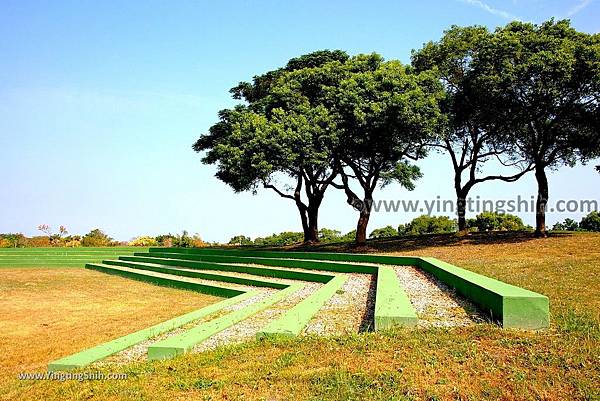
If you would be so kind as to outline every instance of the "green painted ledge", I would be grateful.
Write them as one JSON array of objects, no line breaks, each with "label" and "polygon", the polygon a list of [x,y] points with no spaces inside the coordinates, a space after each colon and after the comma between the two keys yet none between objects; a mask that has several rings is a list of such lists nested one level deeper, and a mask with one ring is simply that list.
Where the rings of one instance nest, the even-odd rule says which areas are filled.
[{"label": "green painted ledge", "polygon": [[406,293],[402,287],[394,269],[388,266],[380,266],[378,271],[377,278],[376,301],[374,315],[374,323],[376,331],[388,329],[395,326],[412,327],[416,325],[418,320],[417,315]]},{"label": "green painted ledge", "polygon": [[351,262],[364,262],[387,265],[412,265],[428,272],[469,300],[477,305],[495,321],[507,328],[536,329],[544,329],[549,327],[549,299],[544,295],[496,280],[488,277],[447,263],[434,258],[420,257],[341,253],[296,252],[274,251],[236,250],[207,248],[150,248],[149,252],[165,252],[199,254],[233,254],[239,256],[251,256],[275,258],[329,260]]},{"label": "green painted ledge", "polygon": [[338,276],[333,279],[306,298],[287,311],[283,316],[271,322],[257,333],[257,338],[279,335],[288,336],[298,336],[312,318],[322,307],[343,285],[347,281],[347,276]]},{"label": "green painted ledge", "polygon": [[163,266],[155,264],[151,265],[137,262],[130,262],[119,260],[104,260],[103,264],[126,267],[136,269],[151,271],[178,276],[196,278],[221,282],[225,282],[243,285],[259,287],[265,287],[279,289],[287,288],[289,284],[267,280],[259,280],[242,277],[232,276],[220,274],[209,273],[205,273],[198,271],[183,270],[180,268]]},{"label": "green painted ledge", "polygon": [[458,293],[474,302],[495,321],[499,322],[504,328],[539,329],[549,328],[549,300],[546,296],[478,274],[473,272],[450,264],[434,258],[422,257],[419,262],[418,267],[430,273],[446,284],[455,289]]},{"label": "green painted ledge", "polygon": [[[277,251],[246,250],[230,249],[207,248],[149,248],[149,253],[178,253],[191,254],[214,255],[234,255],[240,257],[248,257],[298,259],[323,260],[327,261],[350,262],[361,262],[379,264],[410,265],[415,266],[420,258],[408,256],[393,256],[370,254],[338,253],[330,252],[311,252]],[[375,273],[373,266],[367,266],[372,268],[362,273]]]},{"label": "green painted ledge", "polygon": [[[282,259],[280,253],[273,256],[260,257],[261,255],[250,254],[236,255],[216,254],[176,252],[156,252],[152,251],[147,253],[137,252],[133,256],[138,256],[170,258],[175,258],[183,260],[191,260],[222,263],[238,263],[255,264],[278,267],[297,268],[311,270],[321,270],[342,273],[353,273],[376,274],[376,266],[319,261],[317,260],[303,260],[313,258],[292,258],[286,259],[288,253],[286,253]],[[177,248],[181,250],[187,248]]]},{"label": "green painted ledge", "polygon": [[121,337],[113,340],[54,361],[48,365],[48,371],[60,371],[71,370],[81,368],[121,351],[150,338],[164,333],[170,331],[195,320],[197,320],[256,295],[259,291],[251,291],[246,293],[224,300],[155,325]]},{"label": "green painted ledge", "polygon": [[171,358],[189,351],[197,344],[241,321],[261,311],[282,300],[288,296],[304,287],[304,284],[293,284],[289,287],[279,291],[266,298],[233,312],[221,317],[199,325],[178,335],[173,336],[152,345],[148,349],[148,360],[166,359]]},{"label": "green painted ledge", "polygon": [[177,259],[176,257],[168,259],[166,258],[150,256],[145,257],[137,256],[124,256],[119,258],[120,260],[138,262],[152,263],[176,267],[183,267],[191,269],[208,270],[243,273],[268,277],[326,283],[334,277],[333,275],[328,275],[320,273],[304,272],[295,271],[284,269],[276,269],[230,264]]},{"label": "green painted ledge", "polygon": [[134,280],[146,282],[160,286],[169,287],[194,291],[206,294],[228,298],[242,294],[245,292],[240,290],[212,285],[201,284],[194,282],[181,280],[181,279],[157,276],[146,274],[142,271],[136,272],[120,269],[116,266],[112,266],[100,264],[90,263],[85,266],[88,269],[99,271],[104,273],[116,275]]}]

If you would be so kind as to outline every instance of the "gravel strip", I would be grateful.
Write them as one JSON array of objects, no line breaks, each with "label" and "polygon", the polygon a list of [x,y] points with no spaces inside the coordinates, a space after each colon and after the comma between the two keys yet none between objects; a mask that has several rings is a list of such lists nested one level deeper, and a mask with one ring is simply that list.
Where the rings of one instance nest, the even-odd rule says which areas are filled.
[{"label": "gravel strip", "polygon": [[322,285],[321,283],[305,282],[297,281],[297,283],[303,283],[304,287],[277,303],[263,311],[256,314],[216,334],[202,343],[194,347],[194,352],[200,352],[215,348],[221,345],[227,344],[238,343],[254,338],[260,329],[279,317],[286,311],[319,289]]},{"label": "gravel strip", "polygon": [[418,315],[418,327],[448,327],[465,326],[486,321],[484,316],[472,303],[457,295],[455,291],[430,274],[412,266],[393,266],[398,277]]},{"label": "gravel strip", "polygon": [[[232,276],[260,281],[275,282],[289,285],[299,281],[265,276],[255,275],[244,273],[240,273],[231,271],[213,270],[202,270],[186,268],[179,268],[178,266],[177,270],[183,270],[187,271],[207,273],[220,275],[225,276]],[[217,283],[222,283],[220,282],[212,281],[210,282]],[[259,267],[265,267],[264,265]],[[233,284],[232,282],[228,284]]]},{"label": "gravel strip", "polygon": [[[269,266],[257,264],[249,264],[235,263],[238,265],[249,266],[263,268],[273,269],[277,270],[292,271],[308,273],[323,274],[323,275],[334,276],[340,274],[345,274],[343,273],[339,273],[330,271],[322,270],[309,269],[297,268],[293,268],[273,266]],[[295,282],[301,282],[296,280],[292,280]],[[266,278],[272,279],[270,277],[265,277]]]},{"label": "gravel strip", "polygon": [[257,295],[225,308],[219,311],[189,323],[166,333],[151,338],[113,355],[101,361],[96,362],[93,366],[104,366],[108,365],[129,363],[135,361],[141,361],[146,359],[147,352],[147,348],[151,345],[165,339],[182,333],[198,325],[220,317],[228,313],[238,310],[251,304],[259,301],[273,294],[278,290],[266,288],[261,288]]},{"label": "gravel strip", "polygon": [[354,333],[367,330],[372,325],[374,309],[376,284],[375,276],[366,274],[349,273],[344,275],[348,277],[342,288],[326,303],[309,323],[304,334],[323,335],[329,335],[350,333]]}]

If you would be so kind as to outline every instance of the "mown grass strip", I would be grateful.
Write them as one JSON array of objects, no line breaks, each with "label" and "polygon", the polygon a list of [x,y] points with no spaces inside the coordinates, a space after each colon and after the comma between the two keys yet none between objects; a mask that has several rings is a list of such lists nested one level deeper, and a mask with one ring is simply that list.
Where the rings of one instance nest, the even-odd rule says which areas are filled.
[{"label": "mown grass strip", "polygon": [[333,275],[328,275],[320,273],[315,273],[296,271],[284,269],[276,269],[230,264],[177,259],[177,255],[173,255],[170,259],[154,256],[127,256],[119,257],[120,260],[138,262],[153,263],[170,266],[202,270],[211,270],[243,273],[268,277],[326,283],[334,277]]},{"label": "mown grass strip", "polygon": [[125,270],[128,268],[122,268],[115,266],[91,263],[86,265],[86,268],[106,273],[120,276],[161,286],[190,290],[206,294],[229,298],[245,292],[240,290],[212,285],[202,284],[177,278],[176,276],[170,277],[148,274],[141,271],[137,271]]},{"label": "mown grass strip", "polygon": [[241,321],[263,310],[280,301],[295,292],[303,288],[303,284],[293,284],[289,287],[279,291],[268,297],[250,305],[221,317],[199,325],[181,334],[168,338],[148,347],[148,360],[154,360],[171,358],[184,353],[190,350],[197,344]]},{"label": "mown grass strip", "polygon": [[145,248],[130,248],[32,248],[0,249],[0,268],[29,268],[52,267],[83,267],[87,263],[97,263],[104,259],[108,259],[115,258],[122,255],[131,255],[135,252]]},{"label": "mown grass strip", "polygon": [[141,342],[153,337],[167,332],[204,317],[256,295],[258,291],[250,291],[191,312],[121,337],[115,339],[99,345],[51,362],[48,366],[48,371],[60,371],[71,370],[81,368],[121,351]]},{"label": "mown grass strip", "polygon": [[42,247],[38,248],[0,248],[0,255],[7,254],[26,254],[30,253],[41,254],[81,253],[104,252],[102,253],[121,252],[133,252],[146,251],[150,248],[142,247],[76,247],[72,248],[66,247]]},{"label": "mown grass strip", "polygon": [[343,285],[347,281],[347,276],[336,276],[336,277],[290,309],[284,315],[265,326],[256,336],[259,338],[277,335],[290,336],[295,336],[299,335],[313,317],[322,307]]},{"label": "mown grass strip", "polygon": [[18,258],[0,258],[0,263],[5,264],[13,263],[48,262],[58,263],[65,262],[77,262],[89,260],[101,260],[102,258],[113,257],[121,256],[123,254],[100,254],[102,255],[86,256],[78,256],[66,257],[62,256],[58,257],[52,257],[42,256],[38,257]]},{"label": "mown grass strip", "polygon": [[375,331],[387,329],[396,326],[412,327],[416,325],[418,320],[415,309],[413,307],[408,296],[402,287],[394,269],[388,266],[380,266],[377,276],[376,298],[374,316]]},{"label": "mown grass strip", "polygon": [[288,287],[288,284],[266,280],[256,280],[243,277],[223,275],[211,273],[205,273],[197,271],[182,270],[177,268],[157,265],[151,265],[144,263],[121,261],[123,260],[103,260],[104,264],[127,267],[136,269],[152,271],[161,273],[194,278],[239,284],[243,285],[281,289]]}]

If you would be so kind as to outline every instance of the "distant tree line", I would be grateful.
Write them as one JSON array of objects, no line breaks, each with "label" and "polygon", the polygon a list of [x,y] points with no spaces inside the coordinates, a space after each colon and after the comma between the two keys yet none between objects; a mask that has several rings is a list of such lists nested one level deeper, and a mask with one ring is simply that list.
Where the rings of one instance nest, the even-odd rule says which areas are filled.
[{"label": "distant tree line", "polygon": [[[375,229],[370,233],[369,238],[376,239],[393,238],[431,234],[445,234],[457,232],[458,221],[447,216],[432,216],[422,215],[405,224],[401,224],[396,228],[390,225]],[[534,227],[527,225],[517,216],[508,213],[482,212],[474,218],[466,220],[466,224],[468,231],[475,232],[517,231],[534,232]],[[254,240],[247,236],[237,235],[231,238],[227,245],[242,246],[282,246],[295,245],[303,243],[303,232],[283,232],[266,237],[258,237]],[[578,223],[568,218],[562,223],[557,223],[553,226],[552,231],[591,231],[600,232],[600,214],[596,212],[591,212]],[[350,242],[355,240],[355,230],[342,235],[341,231],[324,228],[319,231],[319,239],[320,243]]]},{"label": "distant tree line", "polygon": [[600,213],[594,211],[583,217],[579,223],[569,218],[565,219],[563,222],[559,222],[554,225],[552,229],[559,231],[600,231]]},{"label": "distant tree line", "polygon": [[14,233],[0,234],[0,248],[19,247],[102,247],[126,245],[126,243],[115,241],[99,229],[94,229],[84,235],[70,235],[64,226],[60,226],[57,233],[53,233],[51,227],[45,224],[38,225],[38,230],[46,235],[27,237],[21,233]]},{"label": "distant tree line", "polygon": [[[413,190],[422,174],[415,162],[422,159],[432,150],[439,150],[449,156],[458,209],[456,230],[467,231],[471,225],[465,214],[465,202],[472,188],[480,183],[494,181],[514,182],[532,171],[537,183],[536,219],[535,236],[546,236],[545,208],[549,197],[547,171],[589,160],[600,155],[600,35],[577,32],[566,19],[539,24],[512,22],[493,31],[481,26],[451,27],[439,41],[429,42],[413,53],[410,66],[395,60],[385,60],[377,54],[351,56],[340,50],[315,52],[292,59],[284,66],[257,76],[232,88],[231,95],[241,103],[219,112],[219,121],[194,143],[193,150],[204,153],[202,162],[217,165],[216,177],[238,192],[268,189],[296,206],[302,229],[302,242],[318,242],[323,240],[318,222],[320,205],[330,187],[344,192],[348,204],[357,210],[358,216],[354,238],[357,244],[365,244],[372,203],[378,188],[397,182],[407,190]],[[426,223],[449,229],[450,221],[436,220]],[[483,166],[492,162],[501,167],[491,173]],[[420,232],[426,229],[418,222],[408,230]]]},{"label": "distant tree line", "polygon": [[133,246],[148,247],[153,246],[176,247],[200,247],[212,245],[216,245],[215,243],[211,244],[204,242],[198,234],[191,235],[185,230],[180,234],[174,234],[159,235],[154,237],[148,236],[141,236],[129,241],[116,241],[99,229],[94,229],[84,235],[70,235],[64,226],[61,225],[57,233],[53,233],[51,227],[45,224],[38,226],[38,230],[46,235],[27,237],[21,233],[10,233],[0,234],[0,248],[44,247],[102,247],[125,246]]},{"label": "distant tree line", "polygon": [[[180,234],[167,234],[155,236],[139,236],[128,242],[115,241],[100,229],[93,229],[84,236],[69,235],[65,227],[61,226],[58,233],[52,234],[50,226],[42,225],[37,228],[48,235],[28,237],[20,233],[0,233],[0,248],[47,247],[109,247],[113,246],[166,247],[200,247],[225,245],[217,242],[204,242],[198,234],[191,235],[185,230]],[[431,234],[440,234],[457,232],[458,221],[447,216],[432,216],[422,215],[405,224],[400,224],[396,229],[390,225],[375,229],[370,233],[369,238],[376,239]],[[465,222],[469,231],[487,232],[494,231],[533,231],[533,227],[524,224],[519,217],[506,213],[484,212]],[[243,246],[285,246],[298,244],[304,242],[304,233],[288,231],[264,237],[258,237],[253,240],[246,235],[237,235],[231,238],[226,245]],[[593,211],[577,222],[569,218],[557,223],[551,228],[555,231],[589,231],[600,232],[600,213]],[[319,242],[326,243],[355,241],[356,230],[343,234],[339,230],[321,228],[318,233]]]}]

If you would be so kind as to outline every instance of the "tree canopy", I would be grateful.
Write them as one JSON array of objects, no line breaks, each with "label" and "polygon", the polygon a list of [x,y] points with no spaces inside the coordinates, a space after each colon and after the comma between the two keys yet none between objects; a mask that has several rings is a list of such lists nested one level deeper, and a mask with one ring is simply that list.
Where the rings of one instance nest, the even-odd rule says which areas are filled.
[{"label": "tree canopy", "polygon": [[[452,26],[438,42],[430,42],[412,55],[412,65],[419,71],[432,71],[438,76],[444,88],[446,96],[441,103],[441,108],[448,121],[445,129],[431,146],[446,152],[450,157],[454,173],[454,187],[457,199],[458,230],[466,231],[466,200],[471,189],[479,183],[494,180],[509,182],[515,181],[532,169],[532,163],[525,160],[505,161],[510,155],[510,146],[498,138],[498,132],[479,123],[479,115],[485,111],[480,107],[486,100],[479,97],[485,94],[476,88],[482,71],[474,66],[480,54],[494,35],[484,27],[478,26],[462,27]],[[484,174],[481,167],[491,159],[514,168],[507,174],[492,173]]]},{"label": "tree canopy", "polygon": [[[376,53],[351,56],[340,50],[322,50],[291,59],[285,66],[253,77],[250,82],[241,82],[229,91],[240,104],[220,112],[218,121],[192,145],[195,151],[204,152],[203,163],[217,165],[216,177],[238,192],[265,188],[294,203],[299,213],[305,243],[326,238],[319,230],[319,209],[329,187],[344,190],[347,203],[359,211],[356,230],[343,236],[354,235],[358,244],[364,244],[376,189],[394,182],[411,191],[422,174],[415,164],[432,147],[448,153],[454,172],[453,182],[457,200],[459,230],[466,230],[465,203],[470,190],[479,183],[495,180],[511,182],[534,170],[537,182],[536,235],[545,233],[545,209],[549,192],[546,170],[589,160],[600,155],[600,35],[577,32],[568,21],[549,20],[541,25],[515,21],[493,31],[479,26],[451,27],[438,42],[430,42],[413,54],[411,66],[406,66],[396,60],[387,61]],[[483,166],[492,161],[497,165],[492,173],[486,172]],[[444,222],[444,230],[450,227],[449,220]]]},{"label": "tree canopy", "polygon": [[[201,136],[193,147],[197,152],[208,151],[202,161],[207,164],[218,164],[216,177],[229,185],[237,192],[249,190],[256,191],[260,186],[273,190],[280,196],[294,202],[300,214],[305,241],[318,241],[318,211],[325,192],[337,174],[333,166],[333,154],[337,144],[337,131],[327,109],[320,102],[319,77],[310,73],[324,63],[345,61],[348,57],[343,51],[319,51],[290,60],[285,68],[279,69],[254,78],[252,83],[243,82],[230,90],[234,98],[247,101],[231,109],[222,110],[219,114],[219,122],[211,127],[208,134]],[[290,178],[296,183],[290,188],[277,180],[279,173]]]},{"label": "tree canopy", "polygon": [[539,25],[521,22],[513,22],[497,30],[474,61],[475,67],[479,72],[475,85],[483,112],[479,116],[480,123],[488,129],[503,134],[499,141],[511,146],[513,159],[524,159],[534,165],[538,189],[538,196],[536,208],[536,236],[545,235],[545,210],[549,193],[546,169],[556,168],[563,165],[573,166],[578,159],[583,160],[598,154],[597,146],[600,127],[600,34],[592,35],[576,31],[567,20],[557,21],[551,20]]},{"label": "tree canopy", "polygon": [[[441,86],[433,74],[428,72],[416,73],[395,60],[387,61],[377,54],[354,56],[343,65],[333,66],[340,70],[334,75],[343,77],[337,84],[327,89],[327,105],[338,121],[339,139],[340,146],[336,155],[336,163],[343,183],[335,185],[344,190],[349,204],[360,212],[357,225],[356,242],[361,244],[366,242],[366,230],[370,215],[374,190],[395,181],[408,190],[414,189],[414,180],[421,176],[419,169],[409,162],[426,156],[425,144],[437,134],[444,121],[439,108],[439,102],[443,95]],[[358,183],[362,191],[360,195],[352,189],[351,178]]]}]

